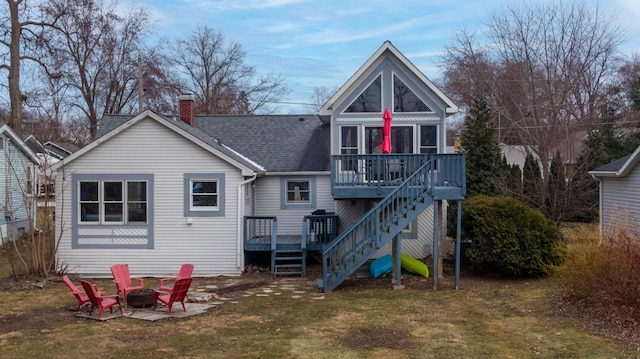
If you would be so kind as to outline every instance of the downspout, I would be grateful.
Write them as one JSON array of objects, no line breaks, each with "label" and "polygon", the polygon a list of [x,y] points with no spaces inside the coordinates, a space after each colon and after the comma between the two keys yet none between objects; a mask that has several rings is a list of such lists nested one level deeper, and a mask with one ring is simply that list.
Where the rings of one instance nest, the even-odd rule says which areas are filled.
[{"label": "downspout", "polygon": [[244,239],[243,226],[244,211],[245,205],[243,196],[244,192],[242,189],[245,185],[256,180],[257,175],[255,173],[252,177],[239,183],[237,193],[238,206],[237,225],[237,263],[236,265],[239,270],[242,266],[243,252],[243,243]]},{"label": "downspout", "polygon": [[591,175],[593,179],[598,181],[599,185],[599,231],[600,233],[599,244],[603,244],[603,223],[602,219],[603,207],[603,195],[602,182],[600,178],[599,178],[594,174]]}]

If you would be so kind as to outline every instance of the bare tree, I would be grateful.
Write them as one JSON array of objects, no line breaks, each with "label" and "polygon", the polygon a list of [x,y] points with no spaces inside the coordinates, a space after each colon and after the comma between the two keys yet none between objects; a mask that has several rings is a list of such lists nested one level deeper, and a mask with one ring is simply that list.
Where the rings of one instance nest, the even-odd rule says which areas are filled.
[{"label": "bare tree", "polygon": [[473,35],[461,34],[456,45],[448,49],[447,62],[447,76],[456,73],[466,74],[453,77],[447,84],[447,89],[455,93],[464,101],[474,92],[480,91],[488,94],[493,107],[500,115],[502,125],[511,127],[518,143],[531,147],[531,151],[537,154],[543,164],[543,175],[547,177],[552,149],[567,139],[568,134],[589,124],[596,114],[606,81],[615,68],[613,59],[618,45],[622,42],[622,34],[611,17],[601,11],[597,5],[590,7],[582,2],[570,2],[566,1],[517,6],[511,4],[501,12],[494,14],[487,25],[487,37],[492,43],[482,48],[476,41]]},{"label": "bare tree", "polygon": [[309,99],[309,103],[307,106],[310,110],[317,113],[320,109],[330,98],[338,89],[330,90],[328,87],[322,86],[320,87],[314,87],[313,92]]},{"label": "bare tree", "polygon": [[287,93],[283,78],[273,74],[258,76],[255,68],[244,63],[246,53],[240,44],[233,42],[226,46],[224,36],[220,33],[206,26],[201,26],[194,29],[187,38],[179,40],[173,45],[173,62],[182,77],[183,91],[191,93],[195,96],[195,109],[197,113],[210,114],[249,114],[259,112],[268,112],[270,103],[276,102],[280,97]]},{"label": "bare tree", "polygon": [[59,31],[54,41],[50,41],[48,49],[53,61],[65,63],[61,67],[66,83],[76,95],[70,93],[73,106],[82,112],[87,119],[90,138],[95,137],[99,120],[104,113],[118,114],[124,112],[131,113],[138,110],[138,101],[140,72],[139,59],[143,57],[145,68],[153,58],[144,56],[150,50],[145,48],[145,41],[150,34],[151,22],[147,11],[141,7],[130,7],[124,15],[119,14],[116,1],[90,0],[60,0],[50,2],[49,9],[51,13],[62,15],[57,27]]},{"label": "bare tree", "polygon": [[[617,48],[623,41],[623,34],[611,15],[603,12],[596,4],[590,5],[580,1],[562,1],[558,2],[536,2],[519,5],[511,4],[494,14],[487,23],[484,44],[479,41],[477,35],[464,32],[458,36],[456,43],[446,51],[446,89],[464,104],[479,94],[487,98],[499,125],[500,141],[526,146],[540,160],[543,180],[549,179],[551,157],[559,149],[563,164],[576,160],[579,153],[577,149],[585,132],[597,117],[599,105],[603,100],[606,83],[616,69],[614,58]],[[543,185],[538,192],[544,196],[547,192],[547,185]]]},{"label": "bare tree", "polygon": [[27,99],[21,88],[21,78],[22,62],[28,60],[34,61],[35,63],[42,64],[37,53],[42,41],[42,32],[55,24],[57,16],[50,17],[39,6],[24,0],[6,0],[6,6],[0,7],[0,44],[3,48],[0,52],[2,59],[0,69],[8,72],[8,86],[10,101],[10,109],[11,113],[8,124],[20,137],[22,133],[23,103]]}]

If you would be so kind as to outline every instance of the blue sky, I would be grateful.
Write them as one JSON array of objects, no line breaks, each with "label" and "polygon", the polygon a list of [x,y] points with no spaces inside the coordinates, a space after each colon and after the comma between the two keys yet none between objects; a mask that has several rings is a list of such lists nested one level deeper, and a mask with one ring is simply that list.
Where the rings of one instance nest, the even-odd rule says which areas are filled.
[{"label": "blue sky", "polygon": [[[506,0],[477,1],[469,0],[428,1],[420,0],[371,0],[365,1],[339,0],[138,0],[138,3],[150,9],[152,17],[157,21],[158,36],[182,37],[197,25],[206,25],[223,34],[227,40],[240,43],[247,52],[246,63],[255,67],[261,73],[271,72],[283,75],[291,93],[283,101],[300,104],[279,104],[279,113],[309,113],[308,107],[301,104],[308,102],[314,87],[338,88],[388,39],[428,77],[436,81],[441,77],[440,65],[446,46],[451,45],[456,34],[463,28],[473,31],[482,29],[482,23],[489,20],[490,14],[510,2]],[[629,40],[624,46],[625,53],[640,53],[640,0],[601,0],[600,4],[604,9],[616,12],[621,26],[626,29]]]}]

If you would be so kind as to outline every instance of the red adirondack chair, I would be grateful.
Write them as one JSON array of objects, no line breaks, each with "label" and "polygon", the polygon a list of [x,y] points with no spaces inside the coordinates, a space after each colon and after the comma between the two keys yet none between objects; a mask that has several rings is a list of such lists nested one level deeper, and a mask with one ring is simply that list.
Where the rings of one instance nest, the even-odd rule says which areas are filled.
[{"label": "red adirondack chair", "polygon": [[193,278],[183,278],[176,281],[173,287],[169,292],[161,291],[156,291],[156,295],[153,310],[155,310],[157,306],[158,301],[162,302],[167,306],[169,315],[171,314],[172,308],[173,303],[177,302],[181,303],[185,312],[186,312],[186,308],[184,302],[191,283]]},{"label": "red adirondack chair", "polygon": [[98,318],[100,318],[104,310],[108,308],[112,314],[112,308],[117,305],[119,306],[122,315],[122,309],[118,295],[105,295],[100,293],[95,286],[96,285],[84,280],[81,280],[82,287],[83,287],[91,303],[91,307],[89,313],[91,316],[93,311],[97,306],[99,310],[98,314]]},{"label": "red adirondack chair", "polygon": [[193,264],[186,263],[182,265],[178,274],[175,278],[163,278],[159,280],[159,291],[170,292],[173,287],[168,285],[167,283],[175,282],[180,279],[187,278],[191,278],[194,267]]},{"label": "red adirondack chair", "polygon": [[77,311],[80,311],[80,308],[86,303],[90,301],[90,299],[76,287],[67,275],[64,275],[62,279],[63,279],[63,281],[67,286],[70,290],[76,299],[78,303],[77,307]]},{"label": "red adirondack chair", "polygon": [[[127,264],[117,264],[110,267],[113,277],[113,281],[116,285],[119,294],[121,294],[124,303],[126,304],[128,292],[138,289],[144,289],[144,283],[143,279],[139,278],[131,277],[129,269]],[[132,283],[133,279],[138,281],[138,285],[134,286]]]}]

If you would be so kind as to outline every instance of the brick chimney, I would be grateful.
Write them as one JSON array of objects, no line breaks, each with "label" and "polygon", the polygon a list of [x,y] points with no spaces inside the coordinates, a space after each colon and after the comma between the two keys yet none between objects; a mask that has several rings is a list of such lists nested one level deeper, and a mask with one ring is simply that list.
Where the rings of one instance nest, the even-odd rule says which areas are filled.
[{"label": "brick chimney", "polygon": [[179,119],[193,127],[194,124],[194,96],[190,94],[183,94],[179,96]]}]

